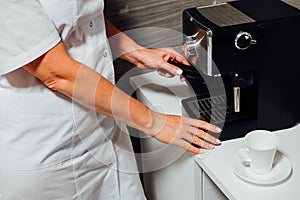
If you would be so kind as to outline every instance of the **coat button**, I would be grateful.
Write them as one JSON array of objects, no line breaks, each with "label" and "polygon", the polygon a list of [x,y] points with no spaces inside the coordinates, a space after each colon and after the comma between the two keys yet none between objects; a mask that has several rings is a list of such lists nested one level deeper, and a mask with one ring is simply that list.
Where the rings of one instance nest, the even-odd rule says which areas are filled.
[{"label": "coat button", "polygon": [[92,21],[91,22],[90,20],[89,25],[91,28],[94,26],[94,22]]},{"label": "coat button", "polygon": [[103,54],[104,57],[107,57],[107,53],[106,50]]}]

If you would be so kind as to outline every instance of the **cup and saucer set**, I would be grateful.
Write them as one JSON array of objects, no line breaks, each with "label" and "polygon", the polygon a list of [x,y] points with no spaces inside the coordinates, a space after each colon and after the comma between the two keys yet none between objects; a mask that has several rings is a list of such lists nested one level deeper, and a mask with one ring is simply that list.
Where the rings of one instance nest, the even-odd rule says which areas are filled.
[{"label": "cup and saucer set", "polygon": [[263,186],[280,184],[286,181],[290,175],[292,171],[292,167],[290,162],[286,156],[282,152],[278,150],[278,147],[280,142],[279,137],[275,134],[269,131],[261,130],[256,130],[247,134],[244,139],[247,148],[239,150],[232,160],[232,167],[234,174],[243,180],[249,183],[257,185],[265,185]]}]

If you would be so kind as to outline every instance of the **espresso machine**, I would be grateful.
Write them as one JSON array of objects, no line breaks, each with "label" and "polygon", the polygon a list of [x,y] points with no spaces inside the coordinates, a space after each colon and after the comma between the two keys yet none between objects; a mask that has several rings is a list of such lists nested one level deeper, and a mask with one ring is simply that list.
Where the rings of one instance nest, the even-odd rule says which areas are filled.
[{"label": "espresso machine", "polygon": [[194,90],[195,96],[182,100],[182,105],[189,115],[212,123],[221,126],[223,130],[220,139],[225,140],[244,136],[248,132],[255,129],[277,130],[290,127],[298,123],[300,119],[300,100],[299,96],[300,86],[300,10],[281,1],[275,0],[264,1],[260,0],[241,0],[202,7],[190,8],[183,11],[183,47],[185,55],[191,66],[177,65],[182,68],[187,82]]}]

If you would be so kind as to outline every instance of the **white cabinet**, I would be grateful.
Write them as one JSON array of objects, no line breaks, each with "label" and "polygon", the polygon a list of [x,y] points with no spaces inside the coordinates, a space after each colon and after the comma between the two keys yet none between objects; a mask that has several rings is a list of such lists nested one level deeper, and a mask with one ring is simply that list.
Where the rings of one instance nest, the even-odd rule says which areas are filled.
[{"label": "white cabinet", "polygon": [[[185,153],[179,158],[168,166],[164,168],[155,171],[144,173],[143,177],[144,183],[144,188],[146,195],[149,200],[228,200],[224,195],[219,189],[194,160],[189,153]],[[144,162],[143,165],[148,164]]]}]

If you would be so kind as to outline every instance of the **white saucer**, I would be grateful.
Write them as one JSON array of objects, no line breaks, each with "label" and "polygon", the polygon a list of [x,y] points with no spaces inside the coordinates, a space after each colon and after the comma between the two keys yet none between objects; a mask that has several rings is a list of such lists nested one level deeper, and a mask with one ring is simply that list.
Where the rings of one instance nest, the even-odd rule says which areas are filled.
[{"label": "white saucer", "polygon": [[260,175],[253,172],[252,171],[249,166],[245,165],[241,159],[236,155],[234,156],[232,165],[233,169],[233,171],[238,177],[247,182],[260,185],[269,185],[278,183],[286,179],[290,174],[292,170],[292,168],[290,163],[286,156],[284,156],[281,152],[277,152],[275,157],[273,166],[272,170],[268,173],[264,175]]}]

